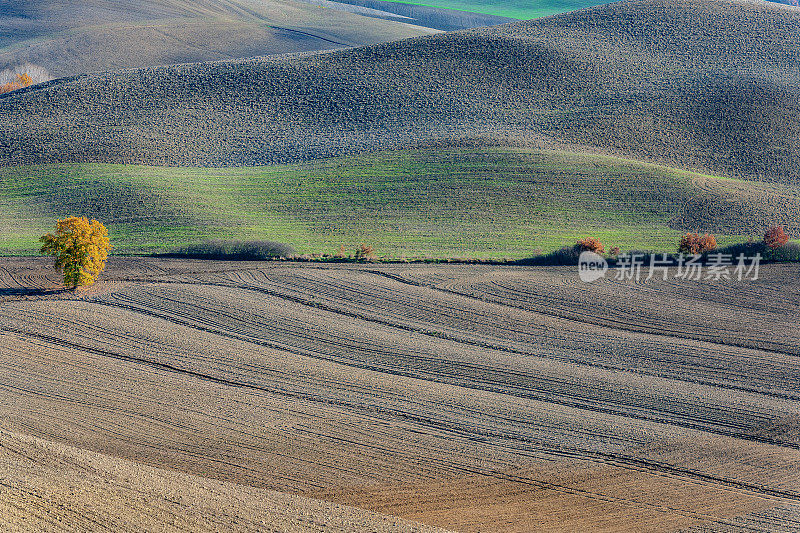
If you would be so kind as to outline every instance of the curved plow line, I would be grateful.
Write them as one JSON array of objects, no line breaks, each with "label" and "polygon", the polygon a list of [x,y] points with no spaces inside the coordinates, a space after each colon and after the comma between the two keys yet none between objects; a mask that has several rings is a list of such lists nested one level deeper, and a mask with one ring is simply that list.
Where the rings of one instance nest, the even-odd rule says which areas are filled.
[{"label": "curved plow line", "polygon": [[[93,300],[90,303],[123,309],[156,318],[216,335],[284,351],[305,357],[332,362],[353,368],[454,386],[472,390],[478,390],[584,410],[689,429],[789,448],[800,449],[800,445],[745,434],[736,431],[694,423],[686,419],[681,423],[666,417],[648,416],[627,411],[604,408],[574,401],[556,399],[552,396],[541,397],[483,385],[458,383],[439,378],[431,374],[427,375],[355,362],[351,360],[333,357],[314,351],[303,350],[281,343],[272,342],[207,326],[202,326],[187,320],[132,305]],[[203,285],[255,291],[338,314],[372,323],[462,344],[509,353],[534,357],[541,356],[505,347],[482,342],[466,340],[436,331],[425,330],[402,325],[348,311],[344,311],[316,302],[307,302],[299,298],[283,295],[266,289],[208,283]],[[606,368],[602,365],[584,363],[585,366],[604,369],[617,370],[614,366]],[[770,396],[772,394],[746,390],[748,392]],[[182,303],[177,300],[165,299],[174,303]]]},{"label": "curved plow line", "polygon": [[692,340],[730,347],[761,351],[771,353],[793,357],[800,357],[800,354],[738,343],[720,341],[713,338],[705,338],[699,335],[692,335],[682,336],[676,331],[644,326],[636,326],[609,318],[595,321],[588,320],[574,315],[564,315],[557,313],[551,313],[541,310],[533,310],[492,298],[484,298],[466,293],[425,284],[409,280],[393,274],[374,270],[360,270],[372,274],[391,279],[400,283],[443,293],[462,297],[485,303],[489,303],[544,316],[560,319],[585,325],[600,326],[635,333],[644,333],[650,335],[683,340]]},{"label": "curved plow line", "polygon": [[[484,430],[481,436],[514,441],[527,444],[529,449],[547,455],[595,462],[676,478],[686,479],[742,491],[770,499],[800,503],[800,493],[769,488],[763,486],[719,477],[650,460],[618,454],[598,452],[576,448],[544,446],[536,441],[519,436]],[[317,396],[300,392],[291,392],[235,381],[177,367],[169,364],[84,346],[53,337],[0,326],[0,330],[19,335],[35,338],[59,346],[135,364],[143,364],[160,370],[183,375],[225,386],[254,390],[288,398],[297,399],[358,411],[365,411],[364,406],[340,400],[325,399]],[[414,415],[407,412],[373,406],[368,409],[372,413],[386,415],[431,429],[444,430],[474,440],[475,434],[454,424],[431,418]],[[462,472],[516,481],[556,486],[547,482],[497,473],[481,471],[462,466],[455,467]],[[565,489],[580,491],[564,486]],[[642,503],[647,506],[655,507],[651,504]]]},{"label": "curved plow line", "polygon": [[[800,396],[786,392],[766,391],[754,388],[699,379],[689,379],[679,376],[666,376],[654,372],[574,359],[560,359],[488,342],[466,339],[437,330],[426,329],[405,325],[350,311],[346,311],[334,306],[289,295],[261,287],[210,282],[169,281],[145,282],[146,283],[204,286],[237,289],[261,293],[305,306],[372,323],[455,343],[517,355],[557,361],[596,369],[623,372],[643,376],[660,378],[760,395],[783,400],[800,401]],[[686,338],[621,328],[615,328],[621,331],[677,339],[683,341],[694,341],[736,348],[798,357],[792,354],[744,346],[737,346],[698,339]],[[540,315],[585,325],[598,325],[563,316],[552,315],[495,302],[488,302]],[[96,300],[75,300],[117,307],[145,314],[152,313],[140,308]],[[303,353],[297,354],[320,359],[324,359],[363,369],[381,371],[376,368],[356,365],[336,358],[329,359],[317,354]],[[485,303],[487,302],[477,297],[450,291],[436,289],[453,295],[461,296]],[[289,351],[293,350],[283,345],[263,345]],[[395,375],[425,379],[415,375],[399,372]],[[261,342],[244,336],[236,339],[257,343]],[[232,334],[215,330],[206,330],[212,333],[227,336]],[[181,325],[203,329],[188,322],[176,322]],[[409,282],[409,284],[430,290],[430,287]],[[169,320],[166,316],[153,313],[154,317]],[[611,326],[600,325],[614,330]]]}]

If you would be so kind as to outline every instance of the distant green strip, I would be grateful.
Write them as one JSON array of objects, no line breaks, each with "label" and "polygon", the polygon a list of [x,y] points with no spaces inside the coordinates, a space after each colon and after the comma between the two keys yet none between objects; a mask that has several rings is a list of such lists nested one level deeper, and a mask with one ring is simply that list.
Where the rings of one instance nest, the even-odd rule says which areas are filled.
[{"label": "distant green strip", "polygon": [[552,0],[530,1],[514,0],[508,1],[492,0],[483,2],[479,1],[459,0],[435,0],[427,2],[402,1],[388,0],[397,3],[410,4],[438,8],[450,9],[525,20],[578,10],[584,8],[604,4],[610,2],[586,0]]}]

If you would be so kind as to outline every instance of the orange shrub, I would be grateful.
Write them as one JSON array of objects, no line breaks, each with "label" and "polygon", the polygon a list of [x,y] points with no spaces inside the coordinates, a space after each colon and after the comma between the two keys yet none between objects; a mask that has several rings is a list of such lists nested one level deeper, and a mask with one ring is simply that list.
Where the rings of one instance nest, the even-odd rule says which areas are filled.
[{"label": "orange shrub", "polygon": [[782,226],[773,226],[765,233],[763,240],[764,244],[770,248],[774,249],[779,248],[787,244],[789,239],[788,235],[784,231]]},{"label": "orange shrub", "polygon": [[2,94],[10,92],[21,88],[22,87],[18,84],[14,82],[9,82],[0,86],[0,94]]},{"label": "orange shrub", "polygon": [[585,238],[577,242],[576,247],[580,252],[589,251],[599,254],[603,254],[605,250],[603,244],[599,240],[595,238],[589,237],[590,238]]},{"label": "orange shrub", "polygon": [[711,234],[701,235],[698,233],[688,233],[681,238],[678,252],[682,253],[696,255],[711,251],[717,248],[717,244],[715,237]]},{"label": "orange shrub", "polygon": [[4,84],[0,86],[0,94],[2,94],[23,88],[29,86],[33,84],[33,79],[26,73],[17,76],[17,81]]},{"label": "orange shrub", "polygon": [[373,247],[366,245],[362,243],[356,250],[355,257],[356,261],[371,261],[375,260],[376,256]]}]

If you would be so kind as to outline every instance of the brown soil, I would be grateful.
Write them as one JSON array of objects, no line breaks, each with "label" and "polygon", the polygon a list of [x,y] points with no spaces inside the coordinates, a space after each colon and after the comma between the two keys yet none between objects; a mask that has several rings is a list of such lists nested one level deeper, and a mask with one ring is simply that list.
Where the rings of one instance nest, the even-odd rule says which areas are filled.
[{"label": "brown soil", "polygon": [[[800,516],[800,445],[797,428],[800,339],[796,329],[800,281],[796,265],[766,265],[758,282],[602,282],[584,286],[571,269],[466,265],[350,265],[225,262],[112,258],[101,282],[88,291],[60,293],[47,260],[6,259],[0,265],[0,428],[13,440],[36,438],[36,446],[67,447],[133,468],[155,468],[162,476],[219,483],[256,495],[240,503],[242,516],[253,516],[277,490],[463,531],[596,530],[790,530]],[[118,507],[101,505],[116,482],[107,469],[94,472],[95,497],[59,499],[81,481],[63,467],[37,460],[24,468],[8,459],[0,464],[0,477],[10,482],[9,498],[29,483],[63,488],[33,491],[70,526],[79,515],[103,514],[104,525],[130,519]],[[174,509],[181,520],[230,520],[224,498]],[[325,506],[324,527],[363,530],[343,525],[350,515]],[[140,505],[160,505],[162,491],[146,479]],[[23,504],[11,524],[35,519],[32,503]],[[136,496],[127,489],[113,493],[120,503]],[[302,500],[301,508],[322,509],[319,503]]]}]

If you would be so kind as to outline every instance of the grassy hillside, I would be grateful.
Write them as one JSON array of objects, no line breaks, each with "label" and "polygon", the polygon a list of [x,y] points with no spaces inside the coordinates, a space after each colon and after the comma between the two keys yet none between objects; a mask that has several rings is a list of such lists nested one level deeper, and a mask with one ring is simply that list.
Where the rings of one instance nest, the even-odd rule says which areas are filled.
[{"label": "grassy hillside", "polygon": [[79,77],[0,97],[0,165],[88,162],[197,166],[257,166],[438,142],[541,143],[563,142],[596,146],[612,152],[682,168],[703,169],[706,173],[800,184],[800,42],[795,38],[800,19],[800,10],[776,4],[723,0],[631,0],[538,20],[431,36],[301,58],[266,59],[176,66]]},{"label": "grassy hillside", "polygon": [[563,152],[501,149],[431,149],[387,152],[289,165],[241,168],[184,168],[97,164],[64,164],[0,169],[0,252],[29,254],[36,252],[36,238],[50,229],[57,218],[75,214],[91,215],[108,224],[118,253],[153,252],[210,238],[276,240],[294,245],[302,253],[334,253],[342,243],[351,251],[361,242],[374,245],[379,255],[455,257],[522,257],[574,243],[581,236],[596,235],[609,245],[672,251],[682,230],[699,228],[721,234],[722,243],[746,239],[748,234],[759,234],[772,223],[782,223],[795,234],[800,233],[800,191],[790,187],[723,179],[610,157]]},{"label": "grassy hillside", "polygon": [[188,2],[173,0],[140,0],[121,2],[102,0],[51,2],[44,0],[3,0],[0,4],[0,66],[29,63],[45,67],[55,76],[73,75],[85,72],[199,61],[227,60],[236,58],[357,46],[429,34],[431,30],[395,21],[380,20],[288,0],[239,0],[229,1],[207,0]]}]

